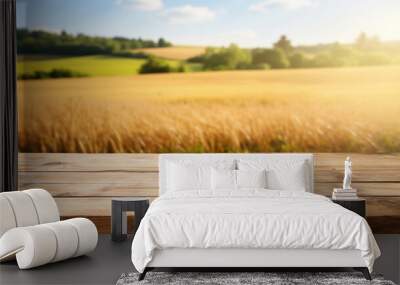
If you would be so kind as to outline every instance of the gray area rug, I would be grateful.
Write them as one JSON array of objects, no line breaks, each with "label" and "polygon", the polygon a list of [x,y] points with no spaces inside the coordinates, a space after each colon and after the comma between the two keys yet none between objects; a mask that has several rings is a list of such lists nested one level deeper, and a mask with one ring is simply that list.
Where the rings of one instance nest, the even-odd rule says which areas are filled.
[{"label": "gray area rug", "polygon": [[305,272],[280,272],[276,273],[272,272],[148,272],[144,280],[138,282],[138,273],[132,273],[122,274],[116,285],[132,285],[141,284],[139,285],[154,284],[160,285],[167,284],[175,285],[192,284],[205,284],[222,285],[249,284],[286,285],[309,284],[345,285],[349,284],[388,285],[396,285],[392,281],[384,280],[382,276],[377,275],[373,275],[373,281],[366,280],[360,272],[321,272],[317,273]]}]

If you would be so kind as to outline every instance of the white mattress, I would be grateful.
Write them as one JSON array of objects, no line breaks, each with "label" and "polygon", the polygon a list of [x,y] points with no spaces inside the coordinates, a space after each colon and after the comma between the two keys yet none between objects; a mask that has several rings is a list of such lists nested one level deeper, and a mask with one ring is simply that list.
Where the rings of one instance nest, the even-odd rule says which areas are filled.
[{"label": "white mattress", "polygon": [[221,197],[205,196],[201,197],[190,191],[168,193],[154,201],[140,225],[132,243],[132,260],[135,267],[141,273],[152,260],[156,250],[161,250],[173,248],[188,249],[299,249],[359,250],[366,266],[372,271],[374,260],[381,254],[368,224],[362,217],[335,204],[325,197],[305,192],[278,191],[249,189]]}]

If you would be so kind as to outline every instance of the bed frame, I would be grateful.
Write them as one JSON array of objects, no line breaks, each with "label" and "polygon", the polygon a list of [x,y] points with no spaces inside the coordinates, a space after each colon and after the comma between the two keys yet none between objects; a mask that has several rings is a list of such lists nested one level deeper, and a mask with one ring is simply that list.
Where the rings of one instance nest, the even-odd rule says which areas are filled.
[{"label": "bed frame", "polygon": [[173,249],[156,250],[152,260],[145,269],[139,276],[139,280],[143,280],[147,272],[157,268],[172,268],[201,269],[212,270],[212,268],[237,271],[242,271],[258,269],[262,271],[266,269],[284,269],[288,271],[298,268],[302,269],[307,268],[313,269],[318,268],[332,269],[341,268],[353,268],[354,270],[361,271],[367,280],[372,279],[359,250],[335,250],[303,249],[239,249],[235,248],[229,249],[189,249],[171,248]]},{"label": "bed frame", "polygon": [[[368,280],[372,279],[359,250],[340,250],[318,249],[263,249],[231,248],[217,249],[169,248],[171,249],[156,250],[152,260],[145,269],[139,276],[139,280],[143,280],[147,272],[156,268],[183,268],[187,269],[196,268],[210,269],[225,268],[233,269],[235,271],[244,271],[255,268],[258,269],[284,268],[288,270],[298,268],[352,268],[363,273],[364,277]],[[167,161],[180,160],[205,160],[240,159],[304,160],[307,164],[309,169],[308,178],[308,183],[306,191],[313,192],[313,172],[314,163],[312,154],[163,154],[159,156],[159,183],[160,195],[166,192],[167,178],[166,171]]]}]

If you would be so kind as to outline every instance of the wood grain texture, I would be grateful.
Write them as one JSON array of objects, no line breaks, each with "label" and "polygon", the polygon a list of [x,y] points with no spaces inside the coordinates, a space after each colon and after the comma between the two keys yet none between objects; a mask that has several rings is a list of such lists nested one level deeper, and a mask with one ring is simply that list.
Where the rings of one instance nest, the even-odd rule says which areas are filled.
[{"label": "wood grain texture", "polygon": [[43,171],[58,172],[97,171],[101,172],[114,171],[119,171],[158,172],[158,154],[100,154],[56,153],[19,153],[19,171]]},{"label": "wood grain texture", "polygon": [[[19,171],[24,172],[106,172],[158,172],[158,154],[77,154],[23,153],[19,155]],[[320,153],[315,155],[315,182],[337,182],[341,180],[343,176],[343,161],[347,155],[351,155],[353,162],[353,182],[400,182],[400,154],[385,155],[369,154]]]},{"label": "wood grain texture", "polygon": [[[99,234],[110,234],[111,232],[111,216],[86,216],[84,217],[92,221],[95,225],[97,229]],[[127,219],[127,228],[128,234],[129,234],[133,233],[135,222],[135,217],[133,216],[129,216],[128,214]],[[63,220],[78,217],[76,216],[61,216],[61,220]]]},{"label": "wood grain texture", "polygon": [[[55,197],[86,197],[90,196],[99,197],[112,197],[125,196],[146,197],[150,196],[157,197],[160,190],[156,187],[152,188],[138,188],[136,184],[110,183],[103,183],[81,184],[76,183],[72,184],[68,183],[26,183],[20,187],[21,190],[33,188],[42,188],[47,190]],[[383,183],[375,182],[373,183],[353,183],[353,187],[357,189],[360,196],[395,197],[400,195],[400,183]],[[327,196],[331,196],[332,188],[341,187],[341,182],[335,183],[316,183],[314,189],[315,193]]]},{"label": "wood grain texture", "polygon": [[366,208],[367,212],[367,216],[371,217],[374,216],[400,216],[400,197],[362,197],[367,200],[367,204]]},{"label": "wood grain texture", "polygon": [[[69,183],[74,184],[105,183],[118,183],[135,184],[135,187],[141,187],[154,188],[158,187],[158,172],[128,172],[115,170],[113,171],[108,171],[94,172],[89,171],[75,172],[44,172],[19,171],[19,183],[20,187],[24,187],[26,184],[37,183]],[[378,171],[373,169],[368,169],[354,170],[353,175],[353,183],[371,183],[375,182],[384,183],[400,183],[400,168],[385,172],[382,170]],[[343,170],[321,170],[319,167],[315,167],[315,183],[340,183],[343,178]]]},{"label": "wood grain texture", "polygon": [[[373,182],[363,183],[359,183],[355,182],[357,183],[352,183],[352,187],[358,189],[358,196],[377,196],[379,197],[386,196],[390,197],[395,196],[400,196],[400,183]],[[327,196],[331,196],[333,188],[342,188],[342,182],[337,182],[335,183],[315,183],[314,188],[315,193]]]},{"label": "wood grain texture", "polygon": [[[106,217],[111,213],[111,197],[149,197],[152,201],[158,194],[158,154],[80,154],[20,153],[19,158],[19,186],[21,190],[31,188],[45,188],[55,197],[62,216],[86,216],[95,217],[96,222],[105,232],[109,227]],[[343,177],[343,161],[349,154],[353,162],[353,187],[358,189],[360,196],[367,199],[367,216],[375,233],[400,233],[400,154],[390,154],[386,155],[372,154],[318,153],[315,157],[315,192],[330,197],[333,188],[341,186]]]},{"label": "wood grain texture", "polygon": [[[125,171],[143,171],[158,172],[158,154],[102,154],[50,153],[19,153],[19,171],[56,171],[65,172],[70,171],[74,172],[79,171],[112,171],[116,170]],[[391,154],[387,155],[375,154],[316,153],[315,158],[316,167],[322,170],[340,170],[342,174],[344,160],[349,154],[353,161],[354,169],[363,169],[364,167],[370,169],[381,169],[396,170],[400,169],[400,154]]]},{"label": "wood grain texture", "polygon": [[353,182],[400,182],[400,155],[398,154],[385,155],[375,154],[352,154],[330,153],[317,153],[315,156],[315,182],[337,182],[343,180],[343,164],[346,156],[351,156],[353,164],[353,173],[352,178]]},{"label": "wood grain texture", "polygon": [[[60,211],[60,216],[77,216],[81,215],[86,216],[104,216],[111,215],[111,197],[78,197],[58,198],[56,197],[55,199]],[[364,197],[367,201],[367,216],[383,216],[382,213],[386,216],[400,216],[400,197]],[[157,197],[147,197],[151,202]]]},{"label": "wood grain texture", "polygon": [[[79,197],[58,198],[56,197],[55,199],[60,212],[60,216],[111,216],[111,197]],[[151,203],[156,197],[148,197]]]},{"label": "wood grain texture", "polygon": [[347,153],[314,153],[314,158],[317,165],[324,166],[330,166],[343,167],[344,161],[348,155],[350,156],[355,165],[356,164],[374,167],[374,165],[377,165],[385,167],[400,167],[400,153],[388,154],[369,154]]},{"label": "wood grain texture", "polygon": [[55,197],[105,197],[132,196],[137,197],[158,196],[159,191],[158,188],[139,188],[134,184],[108,183],[80,184],[59,183],[55,184],[49,183],[25,183],[21,189],[21,190],[35,188],[42,188],[47,190]]},{"label": "wood grain texture", "polygon": [[137,188],[154,188],[158,187],[158,172],[27,172],[23,171],[19,173],[19,184],[20,188],[24,188],[28,184],[34,183],[39,184],[81,184],[95,184],[104,183],[111,184],[115,183],[124,184],[129,184]]}]

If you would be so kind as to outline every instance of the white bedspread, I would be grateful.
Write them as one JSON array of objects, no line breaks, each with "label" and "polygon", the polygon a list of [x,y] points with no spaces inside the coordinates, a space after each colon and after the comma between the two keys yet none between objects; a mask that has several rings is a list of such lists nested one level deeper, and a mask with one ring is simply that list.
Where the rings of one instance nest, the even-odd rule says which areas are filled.
[{"label": "white bedspread", "polygon": [[132,261],[137,270],[141,273],[151,260],[155,249],[176,248],[261,248],[342,249],[359,249],[367,266],[371,272],[374,261],[381,254],[366,220],[354,213],[341,207],[322,196],[304,192],[253,190],[222,194],[218,197],[186,191],[166,194],[154,201],[142,221],[134,238],[132,246]]}]

